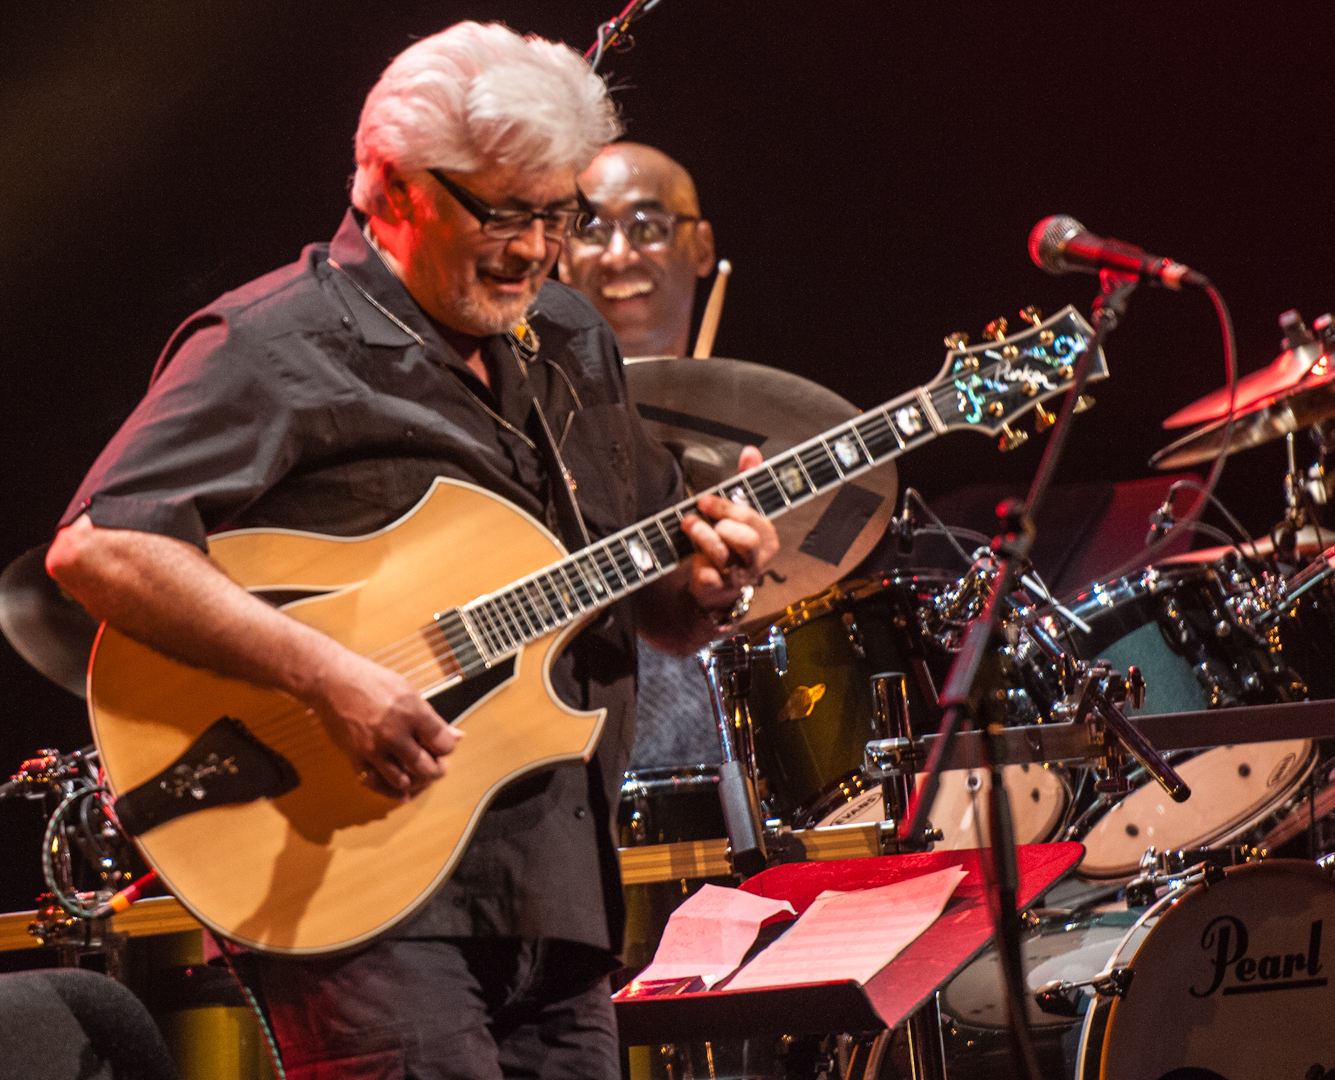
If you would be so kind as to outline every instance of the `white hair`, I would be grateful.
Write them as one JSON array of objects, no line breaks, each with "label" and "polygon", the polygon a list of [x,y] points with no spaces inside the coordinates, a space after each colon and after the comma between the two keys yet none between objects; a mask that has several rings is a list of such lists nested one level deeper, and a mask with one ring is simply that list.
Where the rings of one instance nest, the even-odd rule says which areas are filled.
[{"label": "white hair", "polygon": [[525,38],[502,25],[465,21],[411,45],[391,62],[365,100],[355,140],[356,171],[350,196],[354,205],[365,212],[376,213],[383,199],[381,164],[387,162],[407,171],[431,167],[470,173],[495,162],[540,172],[570,168],[581,173],[600,149],[620,135],[621,125],[604,83],[572,48],[531,35]]}]

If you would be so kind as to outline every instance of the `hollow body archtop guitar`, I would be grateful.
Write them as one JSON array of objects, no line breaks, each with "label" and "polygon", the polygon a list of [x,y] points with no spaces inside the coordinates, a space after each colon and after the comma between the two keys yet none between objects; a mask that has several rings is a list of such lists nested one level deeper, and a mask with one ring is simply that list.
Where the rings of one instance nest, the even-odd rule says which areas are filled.
[{"label": "hollow body archtop guitar", "polygon": [[[489,801],[506,783],[529,771],[589,758],[596,745],[604,714],[575,711],[554,697],[547,674],[555,656],[593,613],[672,570],[692,549],[679,524],[695,503],[687,501],[571,554],[538,522],[503,500],[469,484],[439,478],[414,509],[386,528],[362,537],[335,538],[285,530],[241,530],[210,537],[210,556],[234,581],[261,595],[288,599],[283,611],[406,676],[443,716],[469,733],[450,757],[448,775],[405,803],[367,791],[314,716],[290,696],[179,664],[103,625],[89,666],[89,713],[119,818],[169,889],[207,926],[246,946],[274,953],[321,953],[361,944],[419,908],[450,874]],[[1011,338],[951,351],[938,378],[725,482],[715,492],[774,517],[950,430],[976,430],[996,435],[1020,414],[1067,388],[1093,331],[1071,307]],[[1102,355],[1090,358],[1092,379],[1107,375]]]}]

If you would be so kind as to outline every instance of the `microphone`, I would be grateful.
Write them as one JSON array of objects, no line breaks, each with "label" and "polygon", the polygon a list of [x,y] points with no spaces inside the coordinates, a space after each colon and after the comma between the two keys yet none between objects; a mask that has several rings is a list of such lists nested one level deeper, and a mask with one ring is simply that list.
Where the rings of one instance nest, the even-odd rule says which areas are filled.
[{"label": "microphone", "polygon": [[1208,279],[1182,264],[1150,254],[1138,247],[1118,240],[1102,238],[1090,233],[1073,217],[1055,214],[1040,221],[1031,231],[1028,244],[1030,257],[1036,265],[1054,275],[1078,271],[1096,273],[1103,269],[1144,278],[1178,291],[1185,285],[1208,287]]}]

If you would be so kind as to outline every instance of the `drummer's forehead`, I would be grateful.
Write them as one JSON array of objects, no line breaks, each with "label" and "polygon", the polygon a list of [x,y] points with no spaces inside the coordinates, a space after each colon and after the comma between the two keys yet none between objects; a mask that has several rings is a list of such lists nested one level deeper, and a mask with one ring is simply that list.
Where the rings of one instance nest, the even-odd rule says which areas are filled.
[{"label": "drummer's forehead", "polygon": [[594,205],[605,210],[666,209],[681,213],[697,213],[694,186],[685,170],[669,159],[611,152],[612,148],[598,157],[579,179],[581,189]]}]

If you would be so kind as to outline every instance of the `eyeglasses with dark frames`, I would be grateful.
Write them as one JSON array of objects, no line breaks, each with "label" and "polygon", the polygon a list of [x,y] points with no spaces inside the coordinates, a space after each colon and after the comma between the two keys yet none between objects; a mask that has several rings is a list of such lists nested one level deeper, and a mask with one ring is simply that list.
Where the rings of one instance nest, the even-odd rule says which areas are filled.
[{"label": "eyeglasses with dark frames", "polygon": [[665,210],[646,209],[637,211],[630,217],[616,219],[593,217],[582,225],[576,227],[571,236],[572,240],[583,247],[606,248],[616,231],[620,231],[632,248],[638,249],[659,247],[671,241],[679,224],[698,222],[698,217]]},{"label": "eyeglasses with dark frames", "polygon": [[514,239],[529,230],[534,220],[542,220],[544,236],[552,239],[563,240],[593,217],[593,210],[583,192],[576,188],[577,207],[519,210],[494,208],[449,178],[444,171],[436,168],[428,168],[428,172],[479,222],[483,234],[494,239]]}]

